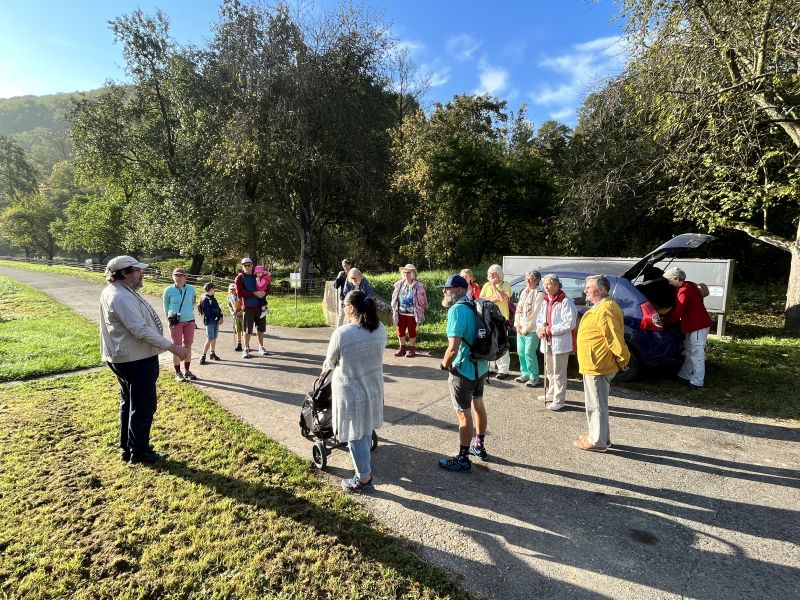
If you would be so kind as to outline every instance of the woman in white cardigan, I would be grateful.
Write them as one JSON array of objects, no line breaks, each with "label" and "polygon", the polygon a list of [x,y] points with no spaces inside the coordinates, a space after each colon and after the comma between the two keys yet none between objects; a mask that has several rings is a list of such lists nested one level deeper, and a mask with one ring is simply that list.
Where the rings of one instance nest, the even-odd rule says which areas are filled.
[{"label": "woman in white cardigan", "polygon": [[323,369],[333,369],[332,382],[332,421],[333,429],[339,441],[347,442],[356,474],[350,479],[342,479],[341,486],[347,491],[353,493],[374,493],[370,460],[372,432],[383,425],[384,384],[383,379],[383,356],[387,338],[385,327],[379,320],[375,303],[361,291],[356,290],[348,293],[344,300],[345,324],[335,330],[330,340]]},{"label": "woman in white cardigan", "polygon": [[574,350],[573,333],[577,324],[577,309],[573,300],[564,294],[559,278],[554,274],[547,274],[542,279],[545,295],[536,321],[537,334],[541,341],[541,349],[545,358],[545,373],[547,385],[544,395],[539,396],[539,400],[551,399],[547,408],[554,411],[560,411],[565,405],[567,382],[567,370],[569,354]]}]

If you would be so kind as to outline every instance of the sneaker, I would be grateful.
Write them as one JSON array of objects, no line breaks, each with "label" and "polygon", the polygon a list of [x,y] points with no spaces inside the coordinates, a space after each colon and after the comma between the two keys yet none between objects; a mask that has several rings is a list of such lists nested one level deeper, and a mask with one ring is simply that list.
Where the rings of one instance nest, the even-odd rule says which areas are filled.
[{"label": "sneaker", "polygon": [[603,453],[607,451],[607,447],[601,447],[592,445],[587,439],[578,437],[578,439],[574,441],[574,445],[580,449],[592,452]]},{"label": "sneaker", "polygon": [[193,381],[197,379],[197,378],[191,371],[187,370],[184,374],[184,380],[187,381]]},{"label": "sneaker", "polygon": [[235,346],[234,351],[237,352],[241,352],[242,350],[242,345],[243,344],[239,343]]},{"label": "sneaker", "polygon": [[252,358],[250,349],[244,349],[242,352],[241,356],[243,359],[247,359]]},{"label": "sneaker", "polygon": [[540,387],[541,383],[541,379],[532,379],[528,381],[527,380],[526,386],[530,388]]},{"label": "sneaker", "polygon": [[[200,366],[201,365],[203,365],[207,364],[206,355],[202,355],[199,361]],[[212,355],[211,355],[212,357],[214,356]]]},{"label": "sneaker", "polygon": [[470,454],[479,458],[482,460],[486,460],[488,458],[488,454],[484,446],[476,446],[473,442],[470,446],[469,450]]},{"label": "sneaker", "polygon": [[258,352],[260,356],[265,357],[265,356],[269,356],[270,353],[266,351],[266,349],[262,347],[261,347]]},{"label": "sneaker", "polygon": [[213,352],[211,352],[209,358],[212,360],[216,361],[220,361],[221,360],[220,357]]},{"label": "sneaker", "polygon": [[516,377],[514,381],[518,383],[525,383],[529,381],[529,379],[527,376],[523,375]]},{"label": "sneaker", "polygon": [[375,488],[372,482],[372,478],[366,483],[361,482],[357,475],[350,479],[341,479],[341,485],[344,490],[350,493],[360,494],[363,493],[374,493]]},{"label": "sneaker", "polygon": [[495,377],[495,379],[499,380],[503,380],[509,377],[509,375],[508,373],[504,373],[498,372]]},{"label": "sneaker", "polygon": [[178,382],[184,382],[185,380],[183,373],[179,372],[177,372],[175,376],[175,381]]},{"label": "sneaker", "polygon": [[439,467],[447,471],[456,472],[471,472],[471,462],[467,459],[462,458],[458,456],[455,456],[450,458],[444,458],[439,460]]},{"label": "sneaker", "polygon": [[565,404],[560,404],[553,402],[552,402],[546,406],[549,410],[558,412],[565,408]]}]

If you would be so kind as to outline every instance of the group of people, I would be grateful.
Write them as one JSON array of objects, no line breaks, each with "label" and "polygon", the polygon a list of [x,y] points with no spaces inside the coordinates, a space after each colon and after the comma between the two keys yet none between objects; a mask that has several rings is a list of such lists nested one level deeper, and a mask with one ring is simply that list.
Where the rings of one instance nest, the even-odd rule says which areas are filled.
[{"label": "group of people", "polygon": [[[548,408],[557,412],[565,406],[568,355],[575,350],[583,379],[587,428],[574,442],[579,449],[604,453],[611,444],[608,408],[609,385],[616,374],[627,369],[630,356],[624,337],[622,310],[610,296],[610,282],[603,274],[587,277],[584,292],[590,305],[577,326],[578,312],[573,300],[564,294],[558,276],[531,270],[525,274],[525,287],[520,294],[513,323],[520,360],[519,382],[534,388],[539,382],[537,350],[543,352],[546,387],[539,399],[549,400]],[[146,265],[127,255],[112,259],[105,270],[108,283],[101,296],[101,327],[102,355],[120,382],[120,443],[123,461],[154,463],[166,457],[150,447],[149,434],[156,403],[157,355],[165,350],[172,351],[177,380],[191,380],[190,361],[194,327],[194,288],[186,285],[186,273],[180,268],[173,272],[174,285],[165,289],[163,299],[172,339],[165,339],[160,318],[138,292]],[[383,358],[388,334],[379,319],[373,289],[361,272],[345,259],[334,285],[341,292],[337,326],[330,339],[323,368],[332,371],[332,424],[339,441],[348,444],[355,475],[342,480],[342,487],[352,493],[374,492],[370,455],[371,433],[383,425]],[[447,471],[470,472],[472,457],[488,459],[486,446],[487,416],[483,396],[490,363],[471,354],[478,332],[478,323],[472,304],[477,297],[493,301],[508,320],[511,291],[498,264],[490,266],[487,275],[488,281],[479,292],[471,271],[449,276],[441,287],[442,305],[448,309],[446,331],[448,344],[440,366],[448,372],[448,389],[459,427],[459,452],[438,462]],[[692,385],[703,385],[705,341],[711,324],[698,291],[680,269],[670,269],[664,276],[676,289],[675,308],[667,314],[664,321],[679,323],[686,336],[686,360],[678,376]],[[263,344],[268,289],[254,271],[253,261],[246,257],[241,261],[242,271],[229,289],[228,306],[235,321],[234,334],[244,334],[243,358],[250,358],[250,337],[256,328],[260,353],[267,354]],[[393,322],[400,342],[396,356],[414,357],[417,325],[424,322],[429,300],[413,263],[400,268],[400,278],[394,285],[391,302]],[[216,360],[215,342],[222,317],[213,284],[206,284],[201,306],[208,339],[201,360]],[[497,379],[508,377],[510,358],[507,353],[496,358]]]}]

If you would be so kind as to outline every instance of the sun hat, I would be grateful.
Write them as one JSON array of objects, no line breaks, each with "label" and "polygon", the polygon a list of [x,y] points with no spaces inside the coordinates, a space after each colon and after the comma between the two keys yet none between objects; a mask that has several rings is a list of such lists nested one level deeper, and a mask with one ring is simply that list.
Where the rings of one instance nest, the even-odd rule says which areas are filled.
[{"label": "sun hat", "polygon": [[122,255],[112,258],[107,264],[107,269],[112,272],[116,272],[129,267],[133,267],[141,269],[148,268],[148,264],[140,262],[132,256]]},{"label": "sun hat", "polygon": [[469,289],[469,285],[465,279],[459,275],[453,275],[449,276],[444,284],[437,287],[445,289],[454,288],[458,288]]},{"label": "sun hat", "polygon": [[253,264],[253,260],[248,257],[245,257],[241,259],[241,263],[242,265],[249,264]]},{"label": "sun hat", "polygon": [[173,276],[186,276],[186,271],[182,268],[175,268],[172,273]]},{"label": "sun hat", "polygon": [[409,263],[404,266],[405,267],[400,267],[399,270],[402,274],[409,271],[413,271],[415,274],[415,276],[419,274],[414,264]]}]

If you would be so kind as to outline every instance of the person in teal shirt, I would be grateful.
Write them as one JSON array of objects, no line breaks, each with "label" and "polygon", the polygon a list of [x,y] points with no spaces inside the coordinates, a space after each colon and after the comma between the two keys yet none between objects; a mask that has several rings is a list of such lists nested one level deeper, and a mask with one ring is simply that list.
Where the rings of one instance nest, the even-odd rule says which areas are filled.
[{"label": "person in teal shirt", "polygon": [[[449,372],[448,380],[451,397],[458,421],[460,443],[459,452],[456,456],[440,459],[439,466],[444,470],[458,472],[471,472],[470,454],[485,460],[488,456],[484,445],[487,423],[487,417],[483,399],[484,385],[489,369],[488,360],[473,360],[470,356],[470,346],[474,345],[477,335],[477,319],[472,304],[467,295],[469,285],[465,278],[458,275],[450,275],[444,284],[438,287],[443,289],[442,305],[448,309],[446,332],[449,343],[441,364],[441,369]],[[476,433],[474,442],[471,442],[474,427]]]},{"label": "person in teal shirt", "polygon": [[177,356],[173,356],[173,365],[176,372],[175,379],[180,382],[189,382],[195,380],[196,376],[190,371],[191,351],[196,327],[194,313],[196,298],[195,288],[187,283],[187,278],[185,270],[177,267],[172,274],[174,285],[167,286],[163,293],[163,306],[169,325],[171,338],[174,344],[185,347],[187,351],[187,356],[183,363],[185,372],[181,372],[181,361]]}]

